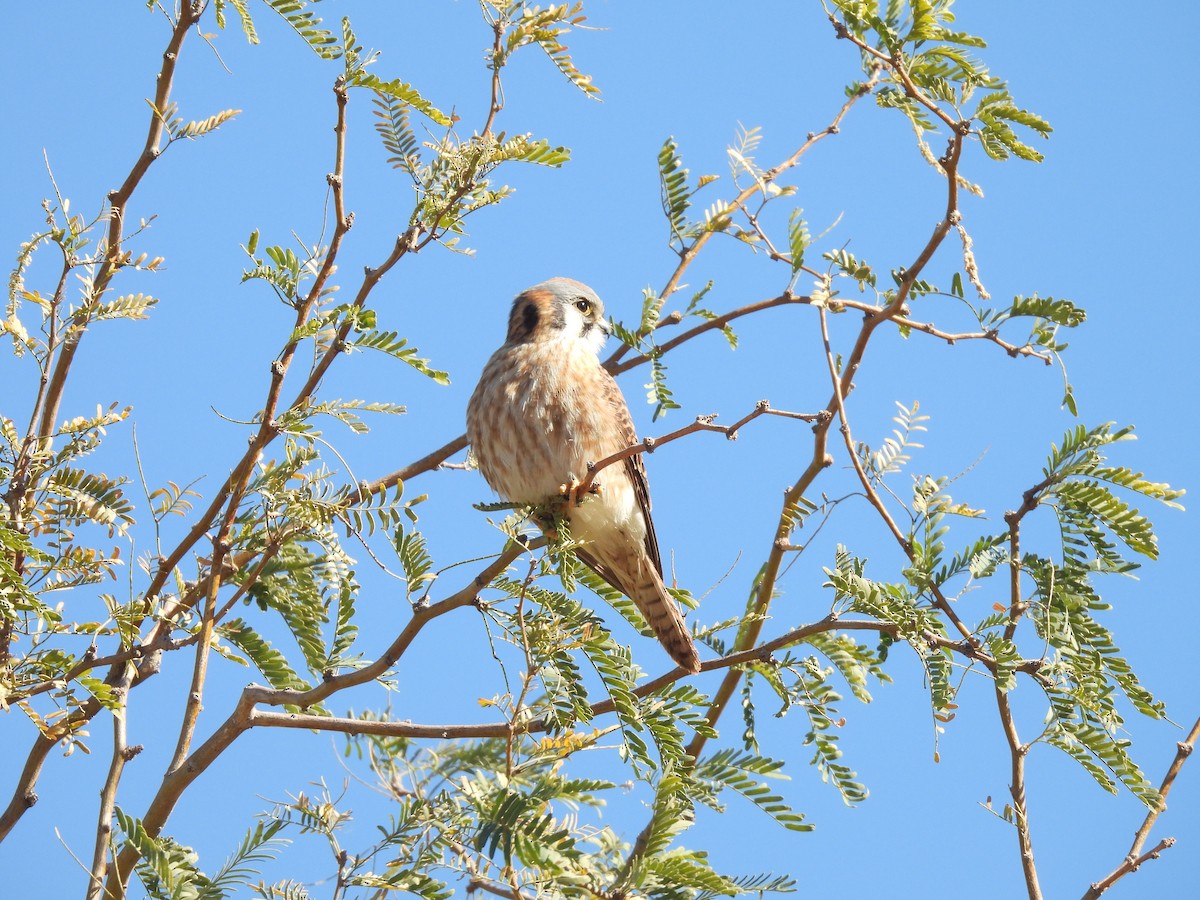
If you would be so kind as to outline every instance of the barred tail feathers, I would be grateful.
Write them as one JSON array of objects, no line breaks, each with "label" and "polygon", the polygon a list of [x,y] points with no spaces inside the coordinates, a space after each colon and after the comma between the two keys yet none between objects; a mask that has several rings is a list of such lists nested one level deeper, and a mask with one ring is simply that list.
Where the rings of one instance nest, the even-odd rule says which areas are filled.
[{"label": "barred tail feathers", "polygon": [[701,670],[701,662],[695,645],[676,602],[668,593],[660,576],[651,566],[642,566],[641,578],[629,588],[629,595],[649,624],[660,642],[674,661],[693,675]]}]

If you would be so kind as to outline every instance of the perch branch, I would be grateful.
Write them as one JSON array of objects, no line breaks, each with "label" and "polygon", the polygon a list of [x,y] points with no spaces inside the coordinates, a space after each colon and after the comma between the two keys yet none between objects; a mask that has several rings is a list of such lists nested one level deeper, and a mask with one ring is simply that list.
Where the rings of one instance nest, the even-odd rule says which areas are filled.
[{"label": "perch branch", "polygon": [[730,440],[736,440],[740,429],[750,422],[764,415],[770,415],[810,422],[820,421],[824,413],[811,414],[772,409],[767,399],[758,402],[752,411],[731,425],[723,426],[714,424],[717,413],[699,416],[690,424],[660,437],[648,437],[597,461],[588,461],[587,476],[576,485],[571,486],[573,493],[580,496],[593,490],[595,477],[604,469],[613,464],[642,453],[653,453],[657,448],[680,438],[702,431],[723,434]]}]

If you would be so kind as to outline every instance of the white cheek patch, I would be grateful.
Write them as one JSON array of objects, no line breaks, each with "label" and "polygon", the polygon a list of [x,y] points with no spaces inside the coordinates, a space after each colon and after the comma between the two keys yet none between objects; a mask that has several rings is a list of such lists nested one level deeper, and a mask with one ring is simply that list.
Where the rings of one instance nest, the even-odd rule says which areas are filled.
[{"label": "white cheek patch", "polygon": [[593,353],[598,355],[606,340],[607,334],[596,322],[589,322],[579,310],[572,304],[568,304],[563,307],[565,319],[564,326],[559,335],[559,340],[564,343],[573,344],[581,341]]},{"label": "white cheek patch", "polygon": [[585,334],[584,338],[590,349],[598,355],[607,339],[607,335],[604,330],[597,325],[593,324]]}]

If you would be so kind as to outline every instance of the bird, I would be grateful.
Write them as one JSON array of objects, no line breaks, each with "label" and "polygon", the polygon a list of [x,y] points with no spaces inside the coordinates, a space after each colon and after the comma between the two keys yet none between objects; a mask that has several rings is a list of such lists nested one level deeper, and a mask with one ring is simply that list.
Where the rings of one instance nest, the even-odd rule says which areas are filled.
[{"label": "bird", "polygon": [[[633,601],[676,664],[694,675],[702,669],[698,652],[678,606],[665,587],[642,454],[634,454],[595,473],[596,492],[574,496],[589,466],[638,442],[630,412],[618,384],[599,361],[599,352],[612,330],[599,297],[587,286],[571,278],[555,277],[522,291],[512,303],[505,342],[488,360],[467,407],[467,433],[477,465],[489,486],[508,502],[541,507],[559,501],[579,560]],[[553,524],[540,520],[544,532]]]}]

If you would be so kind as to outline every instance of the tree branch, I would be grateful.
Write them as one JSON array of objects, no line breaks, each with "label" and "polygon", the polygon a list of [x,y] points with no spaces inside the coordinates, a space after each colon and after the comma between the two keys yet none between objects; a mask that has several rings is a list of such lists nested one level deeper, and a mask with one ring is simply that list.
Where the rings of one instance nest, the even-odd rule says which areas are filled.
[{"label": "tree branch", "polygon": [[1138,870],[1142,863],[1159,857],[1161,851],[1174,846],[1175,840],[1172,836],[1160,840],[1150,851],[1142,852],[1151,831],[1159,816],[1167,807],[1166,800],[1183,765],[1192,755],[1200,738],[1200,718],[1197,718],[1185,740],[1178,743],[1175,756],[1166,773],[1159,789],[1160,801],[1148,814],[1135,836],[1129,852],[1120,865],[1106,877],[1092,884],[1083,896],[1083,900],[1095,900],[1122,878]]},{"label": "tree branch", "polygon": [[758,402],[752,411],[730,426],[714,425],[717,413],[699,416],[690,424],[660,437],[648,437],[600,460],[588,462],[586,477],[576,485],[570,486],[571,493],[581,496],[593,490],[595,478],[602,470],[613,464],[643,453],[653,453],[657,448],[680,438],[702,431],[724,434],[728,440],[736,440],[740,429],[750,422],[764,415],[770,415],[810,422],[820,421],[824,413],[811,414],[772,409],[767,399]]},{"label": "tree branch", "polygon": [[[157,76],[154,104],[143,149],[119,188],[109,194],[109,223],[104,258],[89,295],[89,302],[98,303],[117,271],[124,265],[123,226],[127,204],[151,165],[158,158],[165,124],[160,112],[169,105],[178,58],[187,34],[203,13],[204,3],[184,1],[180,6],[180,11],[162,57],[162,65]],[[38,801],[35,786],[46,756],[62,732],[56,730],[54,738],[39,734],[27,758],[8,805],[0,816],[0,843],[28,809]],[[53,433],[67,380],[83,331],[65,341],[42,392],[39,388],[40,420],[36,429],[38,443],[47,440]],[[95,715],[102,705],[92,698],[60,724],[67,730]]]},{"label": "tree branch", "polygon": [[1011,767],[1010,795],[1012,799],[1013,817],[1018,837],[1020,857],[1029,900],[1041,900],[1042,896],[1034,856],[1031,833],[1029,825],[1025,785],[1025,763],[1029,747],[1021,743],[1016,727],[1008,694],[995,684],[994,691],[1001,724],[1010,753]]},{"label": "tree branch", "polygon": [[[838,407],[838,395],[848,395],[873,333],[878,326],[900,314],[913,284],[944,239],[958,216],[956,174],[965,134],[956,131],[942,164],[947,178],[947,198],[945,215],[909,269],[905,271],[895,297],[887,306],[865,316],[853,349],[847,357],[836,390],[825,408],[829,415],[814,426],[813,456],[797,482],[785,492],[783,506],[768,555],[756,581],[754,606],[747,613],[749,624],[741,635],[740,647],[751,646],[757,641],[770,604],[793,526],[791,513],[821,471],[834,461],[827,451],[828,431]],[[733,695],[741,676],[736,670],[727,674],[713,697],[707,717],[714,728]],[[698,733],[688,747],[688,752],[695,759],[708,739]]]},{"label": "tree branch", "polygon": [[[110,206],[109,223],[104,259],[88,296],[88,305],[96,305],[107,290],[112,278],[124,263],[123,228],[126,206],[150,166],[160,156],[160,145],[165,127],[165,118],[162,114],[169,104],[178,56],[187,33],[203,13],[204,4],[200,2],[183,2],[166,49],[163,54],[163,63],[156,81],[155,97],[144,147],[119,189],[112,191],[108,196]],[[66,339],[52,372],[38,430],[39,438],[45,441],[53,432],[67,378],[83,334],[82,330]]]},{"label": "tree branch", "polygon": [[[878,68],[843,104],[828,126],[821,131],[809,134],[804,142],[787,158],[763,174],[761,180],[741,191],[724,211],[727,216],[739,211],[744,211],[746,203],[756,194],[763,190],[763,185],[773,182],[782,174],[799,164],[804,155],[821,140],[839,133],[841,122],[857,102],[872,91],[877,84],[882,70]],[[717,231],[706,229],[689,245],[680,252],[680,260],[659,294],[659,302],[663,303],[679,289],[686,271],[699,253]],[[622,345],[604,363],[611,372],[625,371],[617,366],[629,349],[628,345]],[[671,321],[669,316],[655,324],[656,328]]]},{"label": "tree branch", "polygon": [[116,801],[116,793],[125,764],[144,749],[139,745],[131,748],[127,744],[128,684],[114,687],[113,694],[118,703],[117,709],[113,710],[113,747],[108,774],[100,795],[101,801],[97,819],[96,839],[88,889],[86,895],[87,900],[99,900],[107,870],[108,854],[112,844],[112,822]]},{"label": "tree branch", "polygon": [[[307,708],[344,689],[375,680],[393,667],[427,623],[440,616],[476,602],[479,593],[512,562],[527,550],[540,545],[538,541],[525,545],[510,541],[496,559],[482,570],[469,584],[445,599],[431,605],[415,607],[412,619],[380,657],[365,667],[327,678],[319,685],[306,691],[273,689],[253,684],[244,689],[234,710],[222,725],[181,763],[168,771],[142,819],[143,827],[152,838],[158,836],[182,794],[240,735],[256,724],[256,704],[291,705]],[[136,848],[127,844],[118,856],[108,874],[105,897],[124,898],[127,881],[140,855]]]}]

